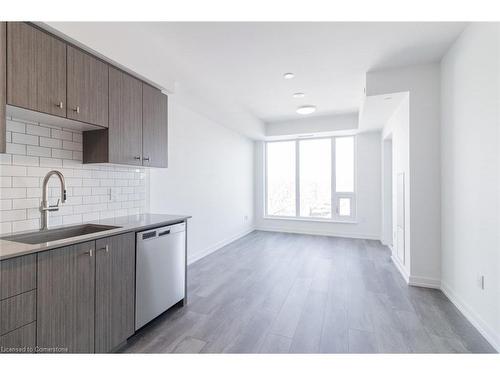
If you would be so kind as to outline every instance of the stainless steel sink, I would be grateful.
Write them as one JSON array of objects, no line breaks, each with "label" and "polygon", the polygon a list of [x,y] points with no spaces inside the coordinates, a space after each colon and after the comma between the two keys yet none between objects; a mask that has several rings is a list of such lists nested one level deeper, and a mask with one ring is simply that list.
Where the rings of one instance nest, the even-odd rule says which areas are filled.
[{"label": "stainless steel sink", "polygon": [[46,230],[9,236],[0,238],[3,240],[28,244],[37,244],[60,240],[94,233],[114,229],[121,227],[92,224],[84,224],[69,227]]}]

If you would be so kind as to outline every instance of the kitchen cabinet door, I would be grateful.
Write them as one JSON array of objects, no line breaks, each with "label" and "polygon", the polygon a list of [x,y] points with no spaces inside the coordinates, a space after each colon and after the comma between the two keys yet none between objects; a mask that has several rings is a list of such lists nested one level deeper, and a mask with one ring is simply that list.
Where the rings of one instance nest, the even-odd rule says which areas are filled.
[{"label": "kitchen cabinet door", "polygon": [[71,353],[94,353],[94,324],[95,270],[95,241],[79,244],[43,252],[38,254],[37,275],[37,346],[44,348],[60,348]]},{"label": "kitchen cabinet door", "polygon": [[123,72],[110,66],[109,71],[109,124],[108,141],[109,163],[136,165],[142,165],[142,82]]},{"label": "kitchen cabinet door", "polygon": [[168,164],[168,97],[155,88],[143,83],[143,165],[146,166],[167,168]]},{"label": "kitchen cabinet door", "polygon": [[108,127],[108,65],[100,60],[72,46],[67,46],[67,98],[68,104],[67,117],[75,120],[105,127]]},{"label": "kitchen cabinet door", "polygon": [[111,351],[128,338],[134,334],[135,304],[135,232],[96,240],[96,298],[95,321],[95,350],[98,354]]},{"label": "kitchen cabinet door", "polygon": [[6,44],[7,41],[6,36],[6,22],[0,22],[0,88],[0,153],[6,153],[6,62],[6,53],[5,53],[7,49]]},{"label": "kitchen cabinet door", "polygon": [[66,117],[66,43],[26,23],[18,22],[8,22],[7,27],[7,103],[12,105],[58,116]]}]

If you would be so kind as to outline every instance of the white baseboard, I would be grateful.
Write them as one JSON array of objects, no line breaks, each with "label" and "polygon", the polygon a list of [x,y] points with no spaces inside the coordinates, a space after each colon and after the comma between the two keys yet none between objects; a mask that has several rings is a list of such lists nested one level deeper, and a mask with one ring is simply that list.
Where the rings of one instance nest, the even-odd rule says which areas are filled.
[{"label": "white baseboard", "polygon": [[398,258],[393,255],[391,255],[391,259],[394,264],[395,265],[397,270],[399,271],[406,283],[409,283],[409,276],[404,267],[401,263]]},{"label": "white baseboard", "polygon": [[440,289],[441,287],[441,283],[440,279],[429,278],[425,277],[414,276],[410,275],[409,277],[408,284],[412,286],[424,287],[429,288],[436,289]]},{"label": "white baseboard", "polygon": [[255,230],[253,226],[246,230],[228,238],[222,240],[208,247],[207,248],[192,255],[188,255],[187,261],[188,265],[193,263],[202,258],[214,252],[232,242],[238,239],[247,235]]},{"label": "white baseboard", "polygon": [[413,286],[431,288],[436,289],[440,289],[441,285],[441,281],[438,279],[423,277],[413,276],[409,274],[403,265],[398,258],[393,255],[392,254],[391,259],[394,264],[403,277],[407,284]]},{"label": "white baseboard", "polygon": [[498,352],[500,352],[500,336],[481,318],[476,314],[472,308],[468,305],[453,291],[444,283],[442,281],[441,286],[441,290],[448,298],[460,311],[467,319],[482,335],[495,349]]},{"label": "white baseboard", "polygon": [[264,231],[277,232],[292,233],[310,235],[315,235],[337,237],[348,238],[361,239],[376,240],[380,240],[380,236],[378,235],[353,234],[337,233],[329,231],[309,230],[298,230],[281,227],[256,227],[255,230]]}]

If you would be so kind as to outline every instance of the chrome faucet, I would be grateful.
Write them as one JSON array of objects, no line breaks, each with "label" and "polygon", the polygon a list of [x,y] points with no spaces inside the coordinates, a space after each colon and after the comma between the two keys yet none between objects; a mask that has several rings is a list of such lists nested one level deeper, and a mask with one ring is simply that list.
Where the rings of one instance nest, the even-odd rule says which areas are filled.
[{"label": "chrome faucet", "polygon": [[[42,200],[40,208],[41,214],[41,230],[48,230],[48,212],[57,211],[59,210],[59,205],[60,201],[65,204],[66,198],[65,180],[62,173],[56,170],[52,170],[44,177],[42,189]],[[56,175],[59,179],[61,183],[61,198],[57,201],[56,205],[48,205],[48,184],[49,180],[52,175]]]}]

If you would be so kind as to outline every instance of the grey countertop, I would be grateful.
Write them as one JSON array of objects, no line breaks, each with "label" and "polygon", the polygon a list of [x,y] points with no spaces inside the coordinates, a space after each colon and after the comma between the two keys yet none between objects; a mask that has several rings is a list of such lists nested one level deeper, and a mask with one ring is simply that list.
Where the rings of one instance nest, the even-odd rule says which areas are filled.
[{"label": "grey countertop", "polygon": [[[0,261],[18,256],[30,254],[79,243],[128,232],[133,232],[145,230],[161,226],[168,225],[185,221],[191,217],[183,215],[153,214],[136,215],[119,217],[99,220],[90,222],[90,224],[117,226],[118,228],[103,231],[55,241],[36,244],[26,244],[0,239]],[[72,226],[72,225],[58,227],[56,228],[62,228]]]}]

